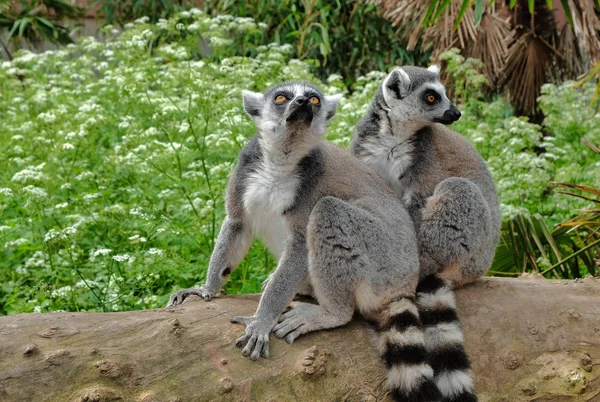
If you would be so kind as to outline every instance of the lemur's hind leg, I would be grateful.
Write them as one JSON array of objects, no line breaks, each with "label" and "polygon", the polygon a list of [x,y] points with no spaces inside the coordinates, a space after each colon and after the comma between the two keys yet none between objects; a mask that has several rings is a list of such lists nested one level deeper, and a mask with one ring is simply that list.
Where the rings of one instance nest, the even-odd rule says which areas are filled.
[{"label": "lemur's hind leg", "polygon": [[479,188],[468,179],[453,177],[445,180],[438,184],[432,196],[427,199],[426,206],[423,208],[419,231],[419,239],[421,274],[421,279],[433,274],[440,273],[453,283],[458,286],[476,279],[484,274],[488,270],[491,260],[489,253],[482,252],[488,235],[492,229],[491,214],[486,202]]},{"label": "lemur's hind leg", "polygon": [[274,329],[275,335],[291,343],[300,335],[310,332],[344,325],[352,319],[355,308],[354,289],[359,278],[361,257],[353,241],[359,240],[353,236],[361,226],[372,224],[365,211],[334,197],[324,197],[313,208],[307,228],[307,241],[309,256],[309,276],[319,305],[300,302],[292,303],[292,309],[281,316],[280,322]]}]

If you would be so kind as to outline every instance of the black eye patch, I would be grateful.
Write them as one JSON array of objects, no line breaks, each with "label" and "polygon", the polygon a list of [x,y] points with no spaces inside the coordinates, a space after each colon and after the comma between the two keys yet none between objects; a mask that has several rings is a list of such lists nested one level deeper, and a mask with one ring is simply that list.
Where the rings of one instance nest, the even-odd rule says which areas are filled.
[{"label": "black eye patch", "polygon": [[439,101],[441,99],[441,95],[435,91],[430,89],[423,92],[423,100],[424,100],[426,104],[432,105]]}]

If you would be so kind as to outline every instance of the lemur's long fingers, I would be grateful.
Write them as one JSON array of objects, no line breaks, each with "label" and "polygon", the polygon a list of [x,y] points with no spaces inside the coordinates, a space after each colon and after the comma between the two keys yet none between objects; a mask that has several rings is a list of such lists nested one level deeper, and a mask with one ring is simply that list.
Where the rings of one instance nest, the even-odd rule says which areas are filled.
[{"label": "lemur's long fingers", "polygon": [[[268,344],[268,334],[259,334],[257,340],[256,345],[253,351],[252,350],[251,358],[252,360],[256,360],[260,357],[263,352],[264,346],[266,341]],[[268,353],[268,346],[267,348],[267,355]]]},{"label": "lemur's long fingers", "polygon": [[278,338],[283,338],[287,335],[303,325],[304,325],[302,321],[297,321],[287,320],[284,322],[282,322],[276,325],[273,330]]},{"label": "lemur's long fingers", "polygon": [[258,335],[257,334],[253,334],[248,341],[245,348],[242,351],[242,355],[247,356],[253,351],[257,342]]},{"label": "lemur's long fingers", "polygon": [[236,339],[235,343],[237,347],[239,347],[243,346],[250,337],[250,335],[243,335],[243,336],[237,339]]},{"label": "lemur's long fingers", "polygon": [[263,335],[265,339],[264,338],[263,348],[262,346],[261,356],[264,358],[268,358],[269,356],[269,336],[270,335],[267,334]]}]

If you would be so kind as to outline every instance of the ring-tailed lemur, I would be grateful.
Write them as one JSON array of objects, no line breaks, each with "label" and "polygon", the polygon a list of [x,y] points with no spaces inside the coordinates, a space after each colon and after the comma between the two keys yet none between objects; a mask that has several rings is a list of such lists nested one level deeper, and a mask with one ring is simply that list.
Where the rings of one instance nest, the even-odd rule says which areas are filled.
[{"label": "ring-tailed lemur", "polygon": [[[308,332],[340,326],[350,322],[356,309],[378,323],[380,351],[388,367],[388,383],[396,401],[440,401],[440,395],[433,381],[433,370],[427,362],[423,332],[414,298],[419,274],[417,241],[411,218],[391,189],[373,172],[346,151],[322,140],[327,122],[334,115],[339,96],[324,96],[319,89],[305,82],[279,84],[264,93],[244,92],[244,108],[256,124],[258,131],[241,152],[228,184],[226,199],[227,216],[222,226],[210,262],[206,284],[196,289],[182,289],[170,297],[169,305],[177,305],[192,293],[210,301],[246,253],[254,235],[260,236],[279,259],[277,268],[265,288],[254,317],[232,317],[232,321],[246,325],[245,335],[235,341],[238,346],[246,343],[243,354],[252,358],[268,357],[269,333],[273,331],[290,343],[299,336]],[[291,310],[281,315],[307,277],[311,283],[319,304],[293,303]]]},{"label": "ring-tailed lemur", "polygon": [[387,76],[378,90],[369,111],[357,126],[351,145],[351,152],[372,169],[391,186],[408,209],[413,219],[418,236],[421,271],[417,297],[421,318],[425,327],[426,342],[432,366],[436,374],[436,382],[446,401],[475,401],[470,364],[463,347],[463,335],[456,315],[453,288],[472,281],[486,273],[492,261],[498,240],[501,222],[495,185],[485,163],[475,149],[461,136],[445,126],[457,120],[461,114],[446,96],[445,88],[439,79],[439,69],[434,65],[428,69],[416,67],[397,68]]}]

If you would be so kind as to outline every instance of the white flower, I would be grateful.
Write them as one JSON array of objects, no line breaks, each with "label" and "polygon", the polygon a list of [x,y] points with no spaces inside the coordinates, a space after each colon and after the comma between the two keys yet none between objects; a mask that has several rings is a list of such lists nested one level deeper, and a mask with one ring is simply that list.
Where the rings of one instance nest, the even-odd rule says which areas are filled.
[{"label": "white flower", "polygon": [[101,194],[99,193],[91,193],[89,194],[85,194],[83,197],[84,201],[86,201],[88,202],[94,199],[101,197]]},{"label": "white flower", "polygon": [[55,205],[55,209],[61,209],[65,208],[70,204],[67,202],[66,202],[59,204]]},{"label": "white flower", "polygon": [[12,228],[12,227],[4,225],[0,226],[0,232],[7,230],[13,229]]},{"label": "white flower", "polygon": [[116,255],[112,257],[114,261],[121,262],[126,261],[130,261],[134,258],[127,254],[122,254],[124,255]]},{"label": "white flower", "polygon": [[20,238],[13,241],[7,242],[5,244],[5,248],[9,248],[15,246],[19,246],[23,244],[28,243],[28,240],[23,238]]},{"label": "white flower", "polygon": [[62,239],[66,239],[77,232],[77,228],[72,226],[70,226],[60,231],[54,230],[56,229],[51,229],[45,234],[44,238],[44,242],[48,242],[58,238]]},{"label": "white flower", "polygon": [[39,250],[34,253],[32,257],[31,257],[25,261],[25,268],[43,267],[45,266],[46,258],[46,254],[42,251],[39,251]]},{"label": "white flower", "polygon": [[47,177],[41,171],[46,163],[42,164],[37,166],[30,166],[14,174],[11,180],[14,182],[25,183],[29,181],[42,181]]},{"label": "white flower", "polygon": [[23,188],[24,193],[25,192],[34,198],[38,199],[42,199],[47,197],[47,193],[44,189],[30,185],[27,186]]},{"label": "white flower", "polygon": [[148,240],[144,237],[139,236],[141,235],[135,235],[130,237],[129,238],[129,239],[132,243],[145,242]]},{"label": "white flower", "polygon": [[72,287],[70,286],[65,286],[55,290],[51,293],[51,297],[53,298],[62,297],[67,297],[72,291]]},{"label": "white flower", "polygon": [[107,255],[111,253],[112,251],[111,249],[101,248],[90,252],[90,260],[94,260],[98,255]]},{"label": "white flower", "polygon": [[75,148],[74,145],[73,145],[69,143],[65,143],[62,145],[62,149],[65,150],[71,150]]},{"label": "white flower", "polygon": [[146,252],[150,255],[157,255],[161,257],[164,255],[164,250],[157,248],[151,248]]},{"label": "white flower", "polygon": [[0,195],[3,195],[8,197],[12,197],[13,195],[13,193],[11,189],[9,188],[0,188]]}]

